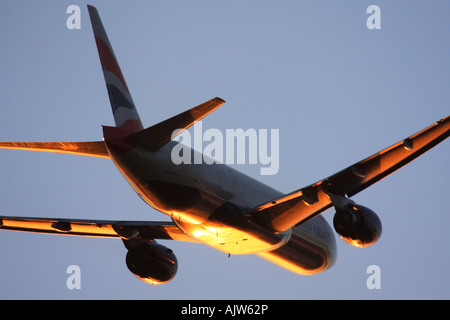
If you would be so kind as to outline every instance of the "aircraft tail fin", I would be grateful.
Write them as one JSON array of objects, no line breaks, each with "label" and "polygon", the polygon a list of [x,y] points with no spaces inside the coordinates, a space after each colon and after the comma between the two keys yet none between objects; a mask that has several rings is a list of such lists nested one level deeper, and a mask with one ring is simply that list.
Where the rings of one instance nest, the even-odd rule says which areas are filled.
[{"label": "aircraft tail fin", "polygon": [[97,10],[95,7],[88,5],[88,9],[93,30],[98,51],[106,84],[111,105],[116,125],[118,127],[136,132],[142,130],[143,126],[123,75],[120,68],[105,30]]},{"label": "aircraft tail fin", "polygon": [[[215,98],[166,120],[144,130],[143,126],[123,75],[97,10],[95,7],[88,5],[88,9],[99,55],[113,113],[116,125],[116,127],[104,127],[106,131],[105,139],[120,132],[119,136],[127,136],[127,140],[135,144],[152,151],[156,150],[171,140],[174,135],[178,134],[226,102],[219,98]],[[174,131],[178,129],[182,129],[175,134]]]}]

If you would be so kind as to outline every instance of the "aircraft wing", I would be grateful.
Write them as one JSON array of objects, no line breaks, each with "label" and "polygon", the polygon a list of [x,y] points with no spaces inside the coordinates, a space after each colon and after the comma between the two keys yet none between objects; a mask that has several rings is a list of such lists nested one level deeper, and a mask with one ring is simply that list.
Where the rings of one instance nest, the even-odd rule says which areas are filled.
[{"label": "aircraft wing", "polygon": [[23,217],[0,216],[0,229],[9,230],[51,234],[57,234],[78,236],[95,237],[131,239],[138,236],[144,239],[170,239],[182,241],[197,242],[185,234],[172,222],[138,221],[121,221],[99,220],[67,219]]},{"label": "aircraft wing", "polygon": [[450,134],[450,115],[419,132],[363,160],[358,162],[339,172],[327,178],[306,187],[270,201],[250,210],[247,215],[271,225],[274,230],[282,232],[287,230],[296,225],[304,222],[319,214],[333,205],[330,196],[352,196],[372,185],[416,158],[447,138]]}]

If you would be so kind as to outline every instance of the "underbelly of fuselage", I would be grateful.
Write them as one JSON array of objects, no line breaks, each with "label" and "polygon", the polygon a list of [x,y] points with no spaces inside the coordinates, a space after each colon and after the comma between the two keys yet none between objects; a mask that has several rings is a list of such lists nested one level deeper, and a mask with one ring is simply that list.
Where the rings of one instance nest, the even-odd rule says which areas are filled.
[{"label": "underbelly of fuselage", "polygon": [[145,183],[145,187],[141,186],[139,192],[144,200],[152,207],[170,216],[182,231],[193,238],[216,249],[229,254],[245,254],[256,253],[275,249],[286,243],[290,236],[290,232],[282,233],[276,233],[250,220],[244,215],[245,209],[229,201],[206,192],[190,187],[172,183],[151,181]]},{"label": "underbelly of fuselage", "polygon": [[[134,150],[117,155],[111,154],[111,158],[132,187],[145,202],[157,210],[169,216],[183,232],[200,242],[228,254],[257,254],[266,259],[297,273],[310,274],[323,271],[330,265],[334,254],[326,242],[309,241],[310,235],[298,230],[290,230],[283,233],[275,232],[244,215],[248,209],[273,197],[277,196],[278,192],[248,177],[241,178],[242,174],[230,171],[229,167],[197,167],[193,165],[189,167],[176,166],[162,153],[155,157],[142,150]],[[233,180],[233,173],[238,181]],[[246,185],[251,189],[241,188]]]},{"label": "underbelly of fuselage", "polygon": [[244,216],[233,208],[229,203],[225,204],[213,212],[207,220],[200,224],[193,223],[188,221],[173,219],[180,229],[187,234],[201,242],[206,244],[220,251],[230,254],[249,254],[273,250],[283,245],[289,240],[291,232],[281,233],[275,233],[249,220]]}]

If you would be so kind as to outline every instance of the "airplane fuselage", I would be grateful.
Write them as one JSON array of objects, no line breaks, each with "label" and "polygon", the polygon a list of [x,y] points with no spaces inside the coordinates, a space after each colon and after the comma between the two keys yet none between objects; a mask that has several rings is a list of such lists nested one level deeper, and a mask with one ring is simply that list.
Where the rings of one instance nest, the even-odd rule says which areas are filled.
[{"label": "airplane fuselage", "polygon": [[[216,249],[229,254],[256,254],[301,275],[321,272],[327,269],[334,263],[336,252],[334,236],[332,230],[326,221],[321,217],[310,220],[298,228],[292,228],[285,232],[277,232],[245,215],[246,211],[270,199],[279,197],[282,193],[224,164],[175,164],[171,158],[172,149],[178,143],[172,140],[157,151],[152,152],[128,142],[121,131],[115,127],[104,127],[105,142],[112,160],[136,192],[147,204],[170,217],[182,231],[191,237]],[[191,155],[195,156],[196,151],[192,150]]]}]

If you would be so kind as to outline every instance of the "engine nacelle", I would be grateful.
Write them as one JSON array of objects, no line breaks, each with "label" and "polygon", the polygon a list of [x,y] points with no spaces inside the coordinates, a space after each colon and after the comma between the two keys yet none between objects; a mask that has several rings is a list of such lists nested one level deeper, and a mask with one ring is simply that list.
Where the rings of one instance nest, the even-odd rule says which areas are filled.
[{"label": "engine nacelle", "polygon": [[147,241],[135,247],[129,249],[126,258],[126,263],[129,270],[141,280],[154,285],[168,282],[174,278],[177,271],[178,265],[176,257],[172,250],[153,241]]},{"label": "engine nacelle", "polygon": [[381,222],[377,215],[372,210],[360,205],[355,204],[347,206],[345,209],[338,209],[334,215],[333,224],[336,231],[344,241],[354,246],[361,247],[365,247],[373,244],[380,238],[382,231],[382,227]]}]

